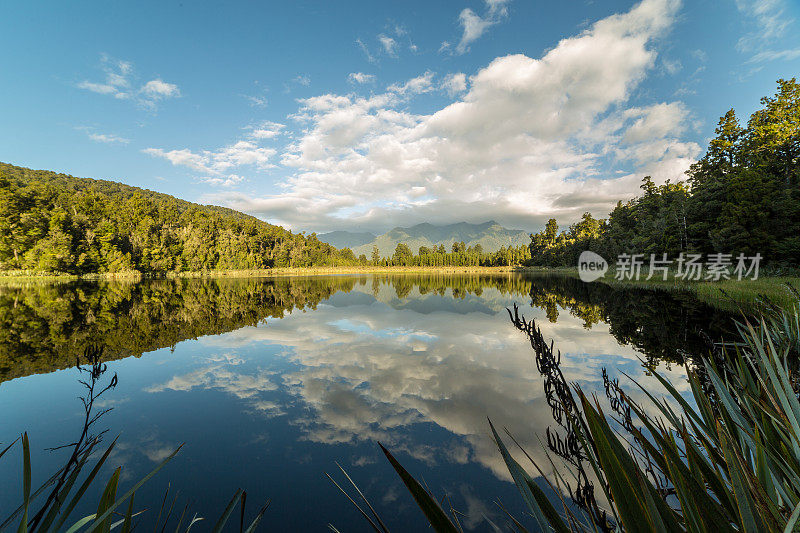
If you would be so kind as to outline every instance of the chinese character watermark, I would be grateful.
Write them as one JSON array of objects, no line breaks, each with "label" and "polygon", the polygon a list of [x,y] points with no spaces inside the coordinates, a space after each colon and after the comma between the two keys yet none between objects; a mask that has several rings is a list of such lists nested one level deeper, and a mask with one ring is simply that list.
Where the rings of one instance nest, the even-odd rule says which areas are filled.
[{"label": "chinese character watermark", "polygon": [[603,277],[608,269],[608,264],[602,256],[590,251],[585,251],[580,254],[578,264],[578,271],[580,279],[585,282],[590,282]]},{"label": "chinese character watermark", "polygon": [[[618,256],[615,264],[614,279],[619,280],[661,279],[663,281],[670,279],[689,281],[716,281],[736,279],[740,281],[744,279],[757,280],[762,257],[760,253],[750,256],[740,253],[735,257],[729,253],[713,253],[705,255],[693,253],[680,253],[676,259],[669,258],[667,254],[633,254],[623,253]],[[580,254],[578,268],[579,278],[585,282],[594,281],[604,276],[608,269],[608,264],[602,256],[590,251],[585,251]],[[643,279],[643,266],[647,275]]]}]

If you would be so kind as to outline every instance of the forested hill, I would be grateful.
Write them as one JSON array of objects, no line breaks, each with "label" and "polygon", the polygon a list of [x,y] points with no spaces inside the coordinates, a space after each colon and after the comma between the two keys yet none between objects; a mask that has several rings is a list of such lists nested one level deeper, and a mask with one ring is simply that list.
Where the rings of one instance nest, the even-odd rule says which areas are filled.
[{"label": "forested hill", "polygon": [[109,181],[75,177],[48,171],[29,169],[0,162],[0,270],[26,269],[43,272],[63,272],[77,274],[135,271],[150,273],[213,270],[344,265],[355,263],[356,259],[350,250],[340,251],[312,235],[296,234],[243,213],[221,207],[199,205],[164,194]]}]

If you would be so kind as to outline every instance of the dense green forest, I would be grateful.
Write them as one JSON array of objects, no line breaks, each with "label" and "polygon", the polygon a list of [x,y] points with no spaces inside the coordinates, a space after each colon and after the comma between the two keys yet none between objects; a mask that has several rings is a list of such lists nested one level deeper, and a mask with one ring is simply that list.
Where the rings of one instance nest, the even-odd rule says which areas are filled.
[{"label": "dense green forest", "polygon": [[453,243],[449,251],[442,244],[432,247],[420,246],[417,254],[414,254],[410,247],[404,243],[398,243],[393,255],[387,258],[381,258],[378,247],[374,246],[371,256],[373,265],[380,266],[456,267],[471,266],[508,266],[521,265],[530,260],[530,249],[526,245],[502,247],[498,251],[490,253],[484,252],[481,245],[467,246],[463,241]]},{"label": "dense green forest", "polygon": [[667,254],[672,259],[682,252],[744,254],[750,256],[760,253],[766,264],[796,266],[800,263],[800,84],[794,79],[779,80],[777,94],[761,99],[761,106],[743,127],[732,109],[721,118],[705,155],[687,171],[688,180],[656,186],[648,176],[643,179],[641,196],[617,204],[607,219],[596,219],[589,213],[560,233],[557,221],[551,218],[543,231],[531,235],[531,264],[550,266],[575,266],[582,250],[591,250],[611,261],[620,253]]},{"label": "dense green forest", "polygon": [[221,207],[199,205],[167,195],[108,181],[74,177],[47,171],[34,170],[0,163],[0,270],[26,269],[42,272],[61,272],[74,274],[127,272],[158,273],[188,271],[261,269],[275,267],[333,266],[354,264],[358,261],[349,250],[340,251],[310,235],[296,234],[248,215]]}]

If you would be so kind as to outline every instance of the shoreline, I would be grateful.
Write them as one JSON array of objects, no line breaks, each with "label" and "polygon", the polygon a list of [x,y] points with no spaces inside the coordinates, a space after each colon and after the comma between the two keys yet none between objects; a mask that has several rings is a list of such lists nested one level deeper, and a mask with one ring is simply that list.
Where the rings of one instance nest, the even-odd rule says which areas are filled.
[{"label": "shoreline", "polygon": [[[715,307],[732,311],[739,311],[741,305],[755,305],[764,299],[781,306],[791,306],[797,304],[797,298],[788,286],[800,292],[800,277],[780,274],[765,273],[756,280],[746,279],[741,280],[699,281],[686,281],[673,279],[670,272],[670,279],[645,279],[648,273],[647,269],[642,269],[641,280],[618,280],[614,278],[615,273],[613,269],[609,269],[605,276],[591,283],[601,283],[611,287],[632,287],[645,289],[684,292],[691,293],[700,300]],[[517,271],[523,273],[578,278],[578,269],[574,267],[524,267]]]},{"label": "shoreline", "polygon": [[488,275],[522,273],[521,267],[500,266],[496,267],[467,266],[463,267],[378,267],[370,266],[358,267],[337,267],[281,268],[253,270],[227,270],[170,272],[158,275],[143,274],[137,271],[114,273],[103,273],[80,275],[58,273],[23,271],[10,271],[0,272],[0,287],[17,286],[22,285],[66,283],[78,281],[117,281],[134,283],[147,280],[182,279],[238,278],[242,279],[253,278],[319,276],[343,275],[390,274],[431,274],[435,275],[480,274]]},{"label": "shoreline", "polygon": [[[514,274],[578,278],[577,267],[514,267],[510,266],[490,267],[473,266],[455,267],[408,267],[344,266],[337,267],[281,268],[257,270],[228,270],[214,271],[172,272],[157,276],[146,275],[137,271],[127,272],[81,275],[50,273],[39,273],[31,271],[14,271],[0,272],[0,287],[33,284],[62,283],[82,280],[91,281],[122,281],[135,282],[151,279],[261,278],[268,277],[289,277],[341,275],[390,274],[423,274],[442,275],[475,274],[493,275],[500,274]],[[715,307],[737,310],[741,304],[756,304],[759,300],[767,299],[779,305],[788,305],[797,301],[787,284],[800,291],[800,277],[766,274],[756,280],[684,281],[672,279],[664,280],[660,279],[618,280],[614,278],[614,270],[609,270],[604,277],[594,282],[614,287],[635,287],[644,289],[688,292],[693,294],[699,299]],[[646,277],[647,271],[642,269],[642,278]]]},{"label": "shoreline", "polygon": [[114,273],[97,273],[81,275],[46,272],[22,271],[0,271],[0,281],[15,280],[69,281],[82,280],[117,280],[162,279],[220,277],[263,277],[305,275],[342,274],[385,273],[503,273],[522,272],[521,267],[504,266],[492,267],[473,266],[453,267],[407,267],[343,266],[341,267],[308,267],[247,270],[221,270],[170,272],[157,275],[152,275],[134,271]]}]

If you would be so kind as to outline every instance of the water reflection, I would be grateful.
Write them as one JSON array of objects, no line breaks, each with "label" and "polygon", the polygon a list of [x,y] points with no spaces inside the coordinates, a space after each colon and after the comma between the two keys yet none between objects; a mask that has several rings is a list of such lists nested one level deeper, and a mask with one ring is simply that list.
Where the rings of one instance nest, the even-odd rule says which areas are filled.
[{"label": "water reflection", "polygon": [[[394,276],[249,279],[163,280],[138,283],[104,282],[80,282],[22,287],[0,287],[0,381],[67,367],[93,342],[105,346],[108,360],[144,353],[205,335],[217,335],[272,318],[281,318],[295,310],[312,309],[336,293],[350,293],[356,286],[362,301],[370,295],[397,310],[407,309],[424,314],[434,311],[427,304],[432,296],[450,296],[436,303],[436,310],[462,314],[474,312],[496,313],[508,296],[530,298],[531,305],[542,309],[553,324],[564,311],[581,320],[586,329],[604,321],[617,341],[634,346],[651,360],[678,361],[705,349],[700,331],[717,338],[730,327],[728,314],[714,311],[688,294],[627,288],[611,288],[600,283],[586,284],[571,278],[548,276],[532,278],[519,275],[491,276],[469,275],[398,275]],[[487,287],[496,290],[488,298],[483,293]]]},{"label": "water reflection", "polygon": [[[10,513],[0,513],[0,531],[16,522],[34,531],[38,527],[56,530],[68,519],[72,507],[67,505],[67,498],[71,498],[71,488],[88,460],[102,442],[106,429],[97,429],[99,420],[113,408],[101,405],[105,396],[118,385],[118,376],[115,372],[109,380],[103,380],[108,368],[102,361],[103,348],[98,346],[89,346],[82,357],[77,357],[75,367],[79,377],[78,382],[83,388],[82,395],[78,397],[83,407],[82,425],[75,441],[47,448],[47,452],[55,452],[54,457],[65,457],[64,461],[48,480],[40,485],[33,484],[33,500],[37,500],[30,507],[22,504]],[[24,449],[29,446],[27,434],[13,441],[5,447],[0,455],[4,455],[17,443]],[[41,493],[41,499],[35,499]]]},{"label": "water reflection", "polygon": [[[686,296],[635,290],[615,291],[598,284],[586,285],[572,280],[505,276],[398,276],[164,281],[134,284],[85,284],[0,291],[0,354],[4,379],[53,370],[70,364],[69,355],[91,340],[108,343],[111,358],[153,353],[113,363],[125,387],[116,392],[113,431],[124,432],[118,449],[133,475],[143,470],[177,442],[189,442],[170,480],[210,506],[243,485],[258,499],[273,498],[276,524],[288,529],[318,528],[331,521],[340,527],[362,528],[360,521],[320,476],[340,460],[397,524],[422,524],[418,512],[380,456],[374,441],[385,443],[412,470],[423,475],[437,494],[447,491],[473,528],[488,528],[483,515],[503,522],[494,500],[500,498],[510,509],[518,499],[504,464],[488,434],[487,415],[500,427],[507,427],[540,464],[549,464],[540,446],[554,422],[547,400],[546,380],[538,370],[527,338],[510,325],[504,308],[527,302],[525,313],[542,324],[543,334],[562,351],[560,370],[566,381],[579,383],[587,392],[604,390],[603,368],[608,367],[612,379],[624,370],[647,387],[658,383],[641,368],[639,357],[674,362],[704,349],[699,331],[718,337],[727,318]],[[58,373],[8,381],[0,386],[0,401],[13,402],[22,411],[0,432],[0,440],[29,424],[40,403],[34,391],[63,379]],[[678,366],[666,372],[682,392],[689,394]],[[209,488],[207,479],[214,479],[220,488]],[[34,326],[24,336],[26,321]]]}]

